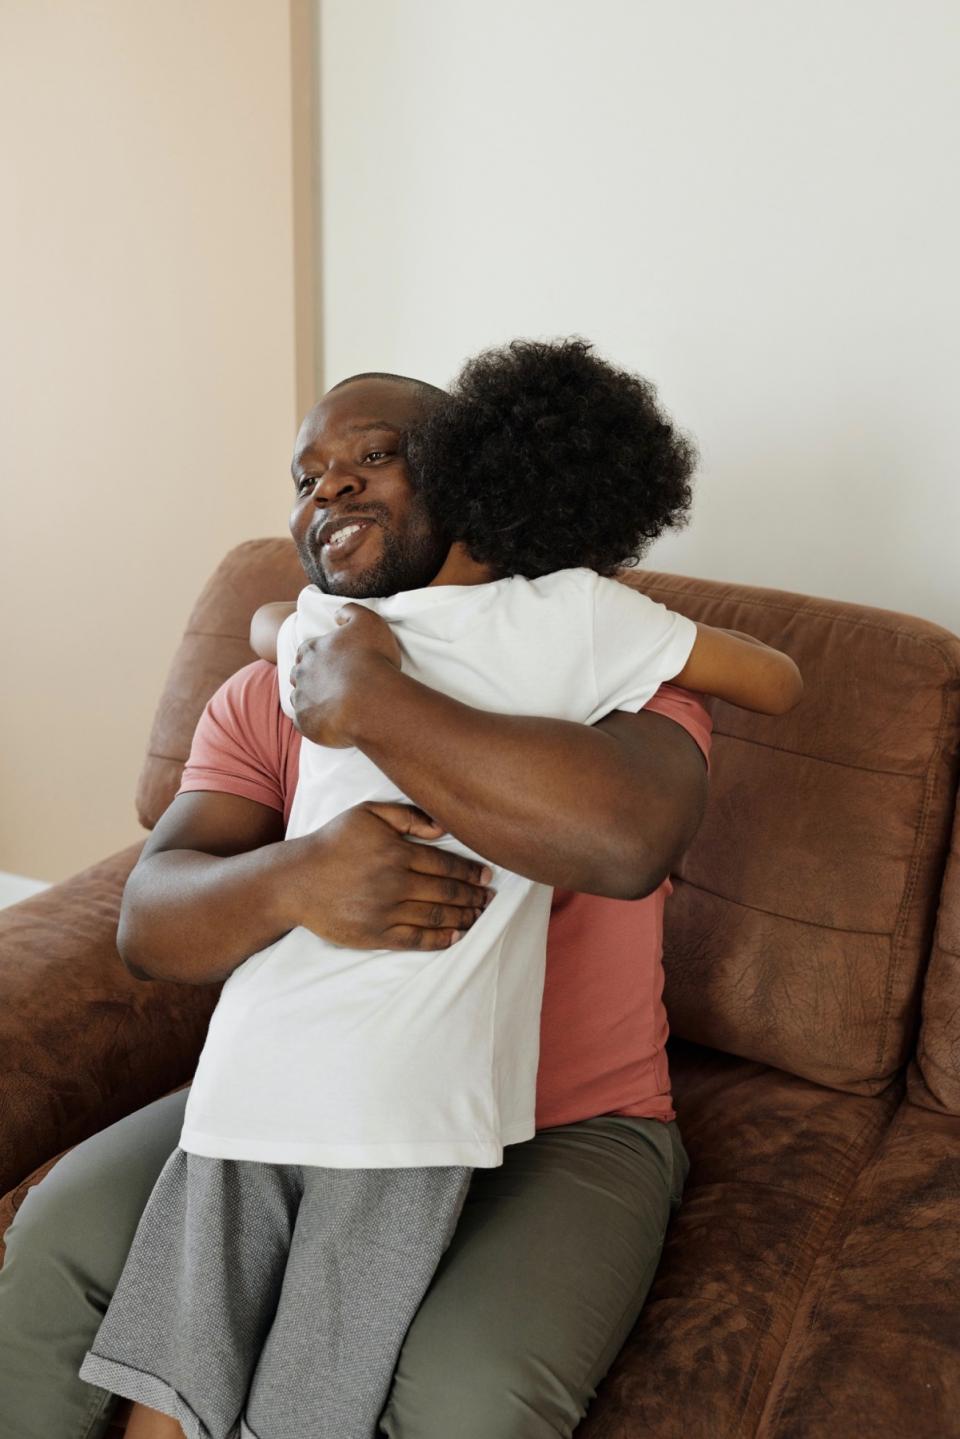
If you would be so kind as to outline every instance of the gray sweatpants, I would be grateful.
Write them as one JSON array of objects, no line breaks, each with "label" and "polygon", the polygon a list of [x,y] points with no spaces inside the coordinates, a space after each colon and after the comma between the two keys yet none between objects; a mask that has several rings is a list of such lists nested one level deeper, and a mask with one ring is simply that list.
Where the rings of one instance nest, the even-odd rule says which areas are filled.
[{"label": "gray sweatpants", "polygon": [[80,1369],[81,1379],[175,1417],[189,1439],[373,1439],[406,1332],[453,1234],[470,1184],[472,1169],[456,1166],[379,1169],[337,1169],[210,1158],[176,1148],[165,1163],[142,1216],[112,1301]]}]

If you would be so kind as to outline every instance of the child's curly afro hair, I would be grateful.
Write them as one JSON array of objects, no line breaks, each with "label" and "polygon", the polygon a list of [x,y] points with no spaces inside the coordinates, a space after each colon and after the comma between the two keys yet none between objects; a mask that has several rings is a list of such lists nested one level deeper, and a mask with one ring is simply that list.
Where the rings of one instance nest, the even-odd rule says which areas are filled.
[{"label": "child's curly afro hair", "polygon": [[690,479],[698,457],[694,442],[679,433],[658,406],[654,384],[595,357],[589,342],[573,337],[553,342],[517,340],[468,360],[449,394],[409,436],[407,455],[411,476],[435,523],[450,539],[463,541],[474,560],[490,565],[498,578],[516,575],[532,578],[564,568],[587,567],[605,576],[636,562],[649,544],[665,530],[686,524],[692,497]]}]

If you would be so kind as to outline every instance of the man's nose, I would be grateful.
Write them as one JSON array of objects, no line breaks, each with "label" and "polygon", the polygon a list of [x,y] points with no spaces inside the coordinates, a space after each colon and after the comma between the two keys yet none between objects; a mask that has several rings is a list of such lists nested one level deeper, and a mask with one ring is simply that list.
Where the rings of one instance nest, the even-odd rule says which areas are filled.
[{"label": "man's nose", "polygon": [[353,470],[337,461],[332,461],[314,487],[313,496],[314,502],[325,506],[334,500],[344,495],[361,491],[363,487],[363,480]]}]

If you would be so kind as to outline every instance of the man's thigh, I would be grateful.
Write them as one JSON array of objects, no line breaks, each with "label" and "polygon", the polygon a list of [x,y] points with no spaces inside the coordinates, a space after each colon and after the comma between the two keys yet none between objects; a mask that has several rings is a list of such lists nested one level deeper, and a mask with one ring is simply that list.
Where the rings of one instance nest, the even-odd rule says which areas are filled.
[{"label": "man's thigh", "polygon": [[380,1429],[392,1439],[548,1439],[572,1434],[635,1322],[653,1279],[671,1213],[679,1206],[688,1163],[676,1123],[606,1116],[540,1131],[532,1140],[505,1148],[502,1167],[477,1170],[453,1237],[404,1341]]},{"label": "man's thigh", "polygon": [[115,1401],[104,1391],[80,1380],[78,1370],[112,1296],[144,1208],[163,1165],[178,1143],[188,1091],[183,1089],[142,1108],[86,1140],[65,1155],[26,1196],[6,1235],[6,1259],[0,1275],[0,1439],[92,1439],[103,1432]]}]

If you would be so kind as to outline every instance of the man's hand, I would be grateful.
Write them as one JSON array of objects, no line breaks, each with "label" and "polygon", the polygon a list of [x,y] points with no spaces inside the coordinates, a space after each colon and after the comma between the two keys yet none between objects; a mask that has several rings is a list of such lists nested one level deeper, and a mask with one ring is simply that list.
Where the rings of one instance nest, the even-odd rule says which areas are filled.
[{"label": "man's hand", "polygon": [[485,887],[492,875],[489,868],[448,851],[411,841],[439,839],[443,829],[415,807],[397,803],[366,802],[345,811],[313,834],[286,841],[286,848],[303,847],[305,862],[300,866],[301,882],[294,899],[298,922],[332,943],[359,949],[433,950],[449,946],[478,919],[492,893]]},{"label": "man's hand", "polygon": [[401,669],[401,649],[391,629],[381,617],[365,606],[347,603],[336,616],[337,629],[326,635],[309,640],[298,649],[297,658],[289,676],[293,689],[291,699],[297,727],[308,740],[329,747],[348,747],[353,741],[344,733],[343,720],[345,701],[351,687],[377,667]]},{"label": "man's hand", "polygon": [[128,880],[121,909],[118,946],[126,967],[138,978],[197,984],[221,982],[243,961],[299,924],[336,943],[353,947],[435,950],[450,946],[453,934],[470,929],[490,896],[482,864],[418,841],[439,839],[443,828],[411,805],[372,802],[353,807],[310,835],[285,841],[282,814],[252,800],[224,793],[199,791],[179,794],[158,822]]}]

